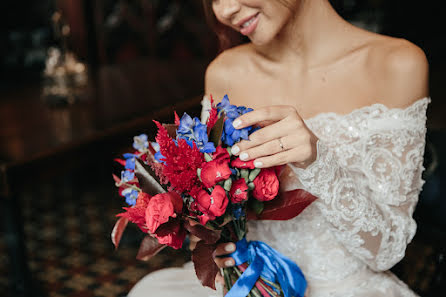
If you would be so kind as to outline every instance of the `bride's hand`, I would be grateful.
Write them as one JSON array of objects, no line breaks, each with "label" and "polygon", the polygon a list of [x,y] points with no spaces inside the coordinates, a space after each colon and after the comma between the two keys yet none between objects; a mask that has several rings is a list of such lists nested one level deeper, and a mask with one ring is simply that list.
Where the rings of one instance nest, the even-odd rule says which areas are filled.
[{"label": "bride's hand", "polygon": [[270,106],[254,110],[239,117],[233,122],[234,128],[239,129],[257,124],[263,128],[253,133],[249,136],[249,141],[244,140],[240,142],[232,147],[232,153],[239,156],[242,161],[255,160],[254,163],[257,168],[264,168],[291,163],[297,167],[305,168],[315,160],[317,156],[317,138],[308,128],[294,107],[290,106]]}]

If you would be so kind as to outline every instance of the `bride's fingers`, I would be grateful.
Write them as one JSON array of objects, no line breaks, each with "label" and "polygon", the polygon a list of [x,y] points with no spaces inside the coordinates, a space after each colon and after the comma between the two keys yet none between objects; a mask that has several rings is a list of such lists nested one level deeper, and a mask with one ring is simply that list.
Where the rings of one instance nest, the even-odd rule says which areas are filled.
[{"label": "bride's fingers", "polygon": [[290,134],[283,136],[279,136],[285,133],[275,133],[277,134],[275,138],[265,143],[260,144],[246,149],[242,145],[242,150],[239,156],[242,161],[247,161],[263,157],[270,156],[274,155],[278,153],[284,152],[299,146],[306,140],[303,134]]},{"label": "bride's fingers", "polygon": [[235,251],[236,249],[236,247],[234,243],[223,243],[218,245],[214,253],[215,256],[221,256],[226,255]]},{"label": "bride's fingers", "polygon": [[[249,140],[244,140],[235,145],[238,147],[238,153],[234,153],[236,154],[241,153],[249,149],[260,145],[265,144],[276,139],[285,137],[291,134],[296,134],[303,125],[300,121],[295,118],[290,117],[273,124],[260,129],[256,131],[249,136]],[[234,150],[237,152],[237,149]]]},{"label": "bride's fingers", "polygon": [[214,257],[214,261],[220,269],[221,268],[231,267],[235,265],[235,261],[231,257],[217,258],[219,257],[215,258]]},{"label": "bride's fingers", "polygon": [[236,129],[239,129],[257,124],[264,121],[279,121],[284,118],[293,113],[297,113],[295,107],[282,105],[278,105],[276,106],[270,106],[257,109],[253,111],[247,113],[241,116],[234,120],[233,124]]},{"label": "bride's fingers", "polygon": [[284,165],[289,163],[298,162],[302,162],[305,158],[301,158],[301,151],[302,147],[297,147],[290,150],[282,152],[269,156],[267,156],[255,159],[254,164],[257,168],[267,168],[280,165]]}]

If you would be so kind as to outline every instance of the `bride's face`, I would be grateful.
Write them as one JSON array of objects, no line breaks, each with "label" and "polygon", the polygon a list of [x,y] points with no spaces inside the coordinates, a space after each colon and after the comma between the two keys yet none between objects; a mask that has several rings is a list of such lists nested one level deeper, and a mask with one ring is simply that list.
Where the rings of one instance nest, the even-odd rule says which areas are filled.
[{"label": "bride's face", "polygon": [[273,0],[211,0],[214,13],[218,21],[248,37],[255,45],[263,45],[272,41],[282,30],[292,17],[294,11],[300,1],[298,0],[288,0],[285,5],[285,1]]}]

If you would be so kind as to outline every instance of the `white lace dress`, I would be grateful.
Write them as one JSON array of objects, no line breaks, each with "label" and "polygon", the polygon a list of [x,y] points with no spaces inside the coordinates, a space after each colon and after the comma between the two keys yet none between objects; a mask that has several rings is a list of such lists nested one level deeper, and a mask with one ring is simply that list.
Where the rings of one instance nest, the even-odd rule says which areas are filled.
[{"label": "white lace dress", "polygon": [[[290,221],[263,221],[250,223],[248,238],[263,241],[295,261],[303,271],[308,281],[307,297],[337,297],[416,296],[408,287],[391,273],[387,271],[404,257],[406,247],[415,234],[416,224],[412,216],[423,182],[421,178],[426,128],[426,111],[430,98],[424,98],[403,109],[396,108],[390,109],[380,103],[358,109],[346,115],[323,113],[304,121],[319,139],[317,160],[305,170],[289,166],[280,179],[286,190],[302,188],[319,198],[298,216]],[[169,268],[150,274],[137,283],[130,293],[129,297],[158,296],[176,296],[189,297],[222,296],[222,294],[200,286],[193,271],[192,265],[188,263],[182,268]]]}]

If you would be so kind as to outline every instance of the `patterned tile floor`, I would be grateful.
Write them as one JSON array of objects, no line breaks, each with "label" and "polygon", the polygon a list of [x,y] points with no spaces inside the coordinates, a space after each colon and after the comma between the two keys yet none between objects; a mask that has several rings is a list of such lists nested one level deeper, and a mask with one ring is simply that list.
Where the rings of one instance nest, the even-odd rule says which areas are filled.
[{"label": "patterned tile floor", "polygon": [[[50,181],[28,185],[22,189],[20,197],[23,208],[28,255],[33,277],[39,281],[49,297],[123,297],[137,281],[151,271],[168,266],[181,266],[189,257],[188,252],[165,249],[159,255],[148,262],[142,262],[135,259],[142,235],[135,227],[129,227],[124,234],[120,247],[116,252],[109,238],[115,219],[123,204],[115,189],[108,172],[95,172],[85,168],[80,172],[73,172],[61,175]],[[438,272],[439,247],[428,243],[417,235],[413,242],[409,245],[406,256],[393,270],[411,287],[423,296],[445,296],[440,293],[436,295],[431,289],[433,280]],[[8,297],[2,292],[8,292],[8,259],[2,233],[0,233],[0,296]],[[86,177],[84,172],[91,172]]]},{"label": "patterned tile floor", "polygon": [[[110,239],[110,234],[115,221],[115,216],[123,205],[122,201],[115,191],[111,180],[95,184],[87,183],[82,187],[78,177],[67,175],[48,183],[31,186],[24,188],[21,195],[27,242],[28,256],[33,277],[37,279],[48,296],[55,297],[101,297],[124,296],[137,281],[151,271],[168,266],[181,266],[188,258],[186,251],[177,251],[167,248],[149,262],[143,262],[135,259],[142,236],[134,226],[129,226],[125,232],[119,249],[115,251]],[[5,296],[3,292],[8,292],[8,260],[3,239],[0,235],[0,296]]]}]

